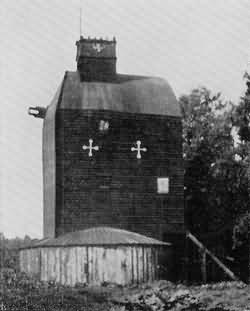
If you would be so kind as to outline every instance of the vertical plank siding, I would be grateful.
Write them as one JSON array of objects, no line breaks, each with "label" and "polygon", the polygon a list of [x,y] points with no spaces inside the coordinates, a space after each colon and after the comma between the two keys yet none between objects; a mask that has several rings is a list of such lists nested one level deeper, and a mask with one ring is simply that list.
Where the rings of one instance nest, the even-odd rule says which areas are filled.
[{"label": "vertical plank siding", "polygon": [[41,269],[40,258],[40,250],[35,248],[34,249],[30,249],[22,250],[20,253],[20,270],[25,272],[30,275],[38,276],[40,278]]},{"label": "vertical plank siding", "polygon": [[74,286],[77,283],[87,283],[93,285],[101,285],[105,282],[110,283],[114,283],[122,285],[141,283],[158,279],[159,252],[159,248],[155,247],[135,246],[99,247],[91,247],[80,246],[76,247],[47,247],[20,250],[20,269],[28,274],[37,276],[43,281],[54,281],[66,285]]}]

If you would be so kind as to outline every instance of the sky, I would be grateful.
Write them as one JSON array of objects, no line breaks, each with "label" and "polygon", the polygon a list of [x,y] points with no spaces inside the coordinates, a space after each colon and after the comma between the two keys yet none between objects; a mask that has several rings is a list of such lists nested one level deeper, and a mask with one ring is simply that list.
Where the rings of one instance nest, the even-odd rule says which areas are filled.
[{"label": "sky", "polygon": [[221,92],[224,99],[237,103],[244,90],[243,73],[249,69],[250,57],[250,0],[153,0],[1,0],[0,17],[0,88],[1,94],[0,127],[0,231],[9,237],[30,235],[35,238],[42,238],[43,205],[42,194],[42,119],[37,119],[27,114],[28,106],[48,106],[66,70],[75,70],[76,41],[80,35],[80,7],[82,7],[82,36],[117,38],[117,72],[122,73],[157,76],[167,79],[177,96],[189,93],[194,87],[205,86],[215,93]]}]

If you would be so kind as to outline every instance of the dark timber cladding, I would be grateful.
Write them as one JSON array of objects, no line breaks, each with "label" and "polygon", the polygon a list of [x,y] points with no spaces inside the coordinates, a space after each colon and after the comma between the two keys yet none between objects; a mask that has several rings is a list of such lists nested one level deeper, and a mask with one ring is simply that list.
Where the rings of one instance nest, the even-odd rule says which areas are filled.
[{"label": "dark timber cladding", "polygon": [[[183,229],[183,178],[182,155],[182,130],[179,107],[173,92],[167,82],[159,78],[122,75],[116,73],[115,41],[81,39],[78,43],[78,72],[66,72],[62,85],[47,111],[44,123],[44,142],[43,146],[44,164],[44,236],[53,237],[68,232],[99,226],[117,227],[160,239],[171,233],[181,233]],[[161,179],[169,182],[169,191],[159,191],[159,183]],[[141,158],[137,157],[137,141],[141,142]],[[90,138],[94,149],[90,151]],[[106,64],[103,68],[103,58]]]}]

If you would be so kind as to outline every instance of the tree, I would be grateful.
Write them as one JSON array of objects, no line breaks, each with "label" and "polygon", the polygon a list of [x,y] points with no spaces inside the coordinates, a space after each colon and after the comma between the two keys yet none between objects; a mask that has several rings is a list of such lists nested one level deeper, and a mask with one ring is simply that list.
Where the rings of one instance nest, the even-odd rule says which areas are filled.
[{"label": "tree", "polygon": [[[246,80],[246,86],[247,88],[243,97],[241,97],[241,100],[238,106],[236,107],[234,117],[234,124],[237,128],[239,137],[241,142],[241,144],[246,145],[250,142],[250,75],[247,73],[245,73],[244,77]],[[249,153],[245,153],[244,156],[248,157]]]},{"label": "tree", "polygon": [[236,155],[238,150],[235,146],[233,134],[235,106],[231,103],[223,102],[219,93],[212,96],[210,91],[205,88],[200,88],[192,91],[190,95],[185,95],[180,98],[180,103],[183,120],[183,138],[184,142],[183,147],[185,166],[185,179],[186,219],[189,230],[201,236],[229,229],[232,233],[235,218],[246,211],[249,203],[248,192],[246,187],[247,181],[246,170],[244,164]]},{"label": "tree", "polygon": [[[250,178],[247,161],[250,157],[246,140],[250,137],[249,125],[249,114],[250,108],[243,99],[241,105],[235,106],[229,102],[223,102],[219,93],[214,95],[205,88],[199,88],[180,98],[180,103],[183,120],[183,146],[185,169],[184,183],[185,187],[185,216],[187,228],[220,256],[230,255],[235,258],[235,262],[242,271],[238,271],[242,276],[246,275],[247,267],[247,260],[243,258],[246,253],[247,240],[245,227],[248,208],[250,202],[248,188]],[[235,144],[235,136],[237,132],[241,133],[241,143]],[[250,91],[246,94],[250,95]],[[244,142],[242,139],[244,134]]]},{"label": "tree", "polygon": [[[233,121],[236,127],[239,139],[238,148],[238,153],[240,157],[246,168],[246,173],[248,181],[247,189],[249,198],[250,198],[250,75],[246,72],[244,77],[246,81],[246,91],[239,104],[235,110]],[[234,248],[241,250],[241,252],[245,254],[248,253],[248,256],[250,256],[250,212],[249,209],[239,217],[234,229]],[[250,283],[250,274],[248,269],[249,280]],[[250,257],[248,259],[248,263],[250,263]]]}]

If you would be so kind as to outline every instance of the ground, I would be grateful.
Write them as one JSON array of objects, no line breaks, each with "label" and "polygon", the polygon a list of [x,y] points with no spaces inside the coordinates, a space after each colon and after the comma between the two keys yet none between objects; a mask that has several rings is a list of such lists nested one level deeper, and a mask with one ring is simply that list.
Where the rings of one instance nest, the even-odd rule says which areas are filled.
[{"label": "ground", "polygon": [[11,311],[72,311],[94,310],[95,311],[134,311],[141,310],[150,311],[155,310],[159,311],[163,310],[184,311],[190,310],[205,311],[250,311],[250,286],[240,282],[226,282],[196,286],[188,286],[181,284],[176,284],[166,281],[161,281],[135,286],[122,287],[111,284],[105,284],[101,287],[89,287],[84,284],[79,284],[72,288],[53,283],[41,282],[31,278],[22,273],[16,274],[12,269],[3,269],[1,273],[0,302],[0,310]]}]

